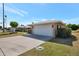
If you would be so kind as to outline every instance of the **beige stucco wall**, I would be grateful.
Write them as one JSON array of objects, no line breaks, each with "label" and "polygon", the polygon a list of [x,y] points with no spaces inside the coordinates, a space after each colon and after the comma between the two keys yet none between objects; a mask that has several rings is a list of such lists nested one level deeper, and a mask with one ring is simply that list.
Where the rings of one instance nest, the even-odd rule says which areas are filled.
[{"label": "beige stucco wall", "polygon": [[34,25],[32,31],[33,34],[41,35],[46,36],[56,37],[55,36],[54,26],[52,29],[52,24],[44,24],[42,25]]}]

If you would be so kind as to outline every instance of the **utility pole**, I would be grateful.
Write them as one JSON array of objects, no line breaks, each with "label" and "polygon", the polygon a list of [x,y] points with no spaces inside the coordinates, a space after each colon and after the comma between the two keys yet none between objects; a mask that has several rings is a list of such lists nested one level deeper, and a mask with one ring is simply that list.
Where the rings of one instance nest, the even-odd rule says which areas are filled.
[{"label": "utility pole", "polygon": [[5,25],[5,28],[7,28],[7,15],[3,16],[5,17],[5,23],[4,21]]},{"label": "utility pole", "polygon": [[2,4],[3,8],[3,32],[5,32],[5,24],[4,13],[4,3]]}]

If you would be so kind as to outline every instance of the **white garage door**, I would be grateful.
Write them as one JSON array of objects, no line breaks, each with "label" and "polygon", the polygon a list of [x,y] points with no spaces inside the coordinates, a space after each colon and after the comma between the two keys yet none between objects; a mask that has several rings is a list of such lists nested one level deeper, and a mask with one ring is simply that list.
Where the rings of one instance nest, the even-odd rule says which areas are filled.
[{"label": "white garage door", "polygon": [[54,37],[54,30],[50,24],[45,25],[47,24],[43,25],[38,25],[34,26],[33,31],[32,30],[33,34],[48,36],[50,36]]}]

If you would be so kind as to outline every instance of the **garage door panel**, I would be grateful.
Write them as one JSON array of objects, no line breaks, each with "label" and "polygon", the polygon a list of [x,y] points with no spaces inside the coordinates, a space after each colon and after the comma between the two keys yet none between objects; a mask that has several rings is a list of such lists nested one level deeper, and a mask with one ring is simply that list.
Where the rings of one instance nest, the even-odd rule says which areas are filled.
[{"label": "garage door panel", "polygon": [[52,36],[53,36],[54,32],[52,31],[54,31],[52,27],[50,26],[52,25],[41,25],[37,26],[34,26],[33,33],[39,35]]}]

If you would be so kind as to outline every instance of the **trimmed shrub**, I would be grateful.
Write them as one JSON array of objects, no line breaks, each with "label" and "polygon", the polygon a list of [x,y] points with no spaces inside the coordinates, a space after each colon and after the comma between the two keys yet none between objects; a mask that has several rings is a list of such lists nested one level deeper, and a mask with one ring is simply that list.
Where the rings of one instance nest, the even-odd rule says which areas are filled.
[{"label": "trimmed shrub", "polygon": [[71,36],[71,29],[69,28],[60,28],[59,27],[57,36],[63,38],[67,38]]}]

